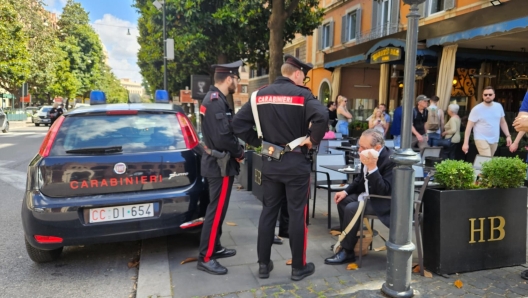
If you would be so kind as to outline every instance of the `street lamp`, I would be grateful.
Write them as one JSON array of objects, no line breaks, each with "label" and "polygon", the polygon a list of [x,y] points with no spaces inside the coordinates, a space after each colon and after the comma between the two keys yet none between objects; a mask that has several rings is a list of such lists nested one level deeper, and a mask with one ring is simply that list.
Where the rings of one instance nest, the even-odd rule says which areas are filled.
[{"label": "street lamp", "polygon": [[153,4],[158,10],[162,10],[163,16],[163,40],[164,46],[163,44],[164,50],[164,55],[163,59],[164,65],[164,70],[163,89],[167,91],[167,55],[166,34],[166,16],[165,1],[163,0],[154,0]]},{"label": "street lamp", "polygon": [[412,297],[414,293],[410,285],[412,264],[412,253],[415,249],[411,236],[414,190],[414,173],[412,166],[421,160],[411,148],[412,125],[415,81],[416,61],[418,34],[418,24],[420,16],[418,6],[426,0],[403,0],[405,4],[411,5],[410,11],[407,16],[408,20],[406,43],[406,51],[404,75],[403,106],[403,119],[401,148],[396,150],[391,158],[397,165],[393,171],[393,181],[389,238],[386,243],[387,249],[387,272],[386,281],[382,286],[381,291],[389,297]]}]

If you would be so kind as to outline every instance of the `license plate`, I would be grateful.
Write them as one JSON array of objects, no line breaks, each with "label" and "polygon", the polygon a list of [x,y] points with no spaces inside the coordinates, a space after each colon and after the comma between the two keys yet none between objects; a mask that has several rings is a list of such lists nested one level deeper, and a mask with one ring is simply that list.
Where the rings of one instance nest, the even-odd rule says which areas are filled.
[{"label": "license plate", "polygon": [[89,223],[93,223],[113,221],[142,218],[152,217],[154,216],[153,203],[146,204],[140,204],[120,206],[107,207],[101,208],[97,208],[89,209]]}]

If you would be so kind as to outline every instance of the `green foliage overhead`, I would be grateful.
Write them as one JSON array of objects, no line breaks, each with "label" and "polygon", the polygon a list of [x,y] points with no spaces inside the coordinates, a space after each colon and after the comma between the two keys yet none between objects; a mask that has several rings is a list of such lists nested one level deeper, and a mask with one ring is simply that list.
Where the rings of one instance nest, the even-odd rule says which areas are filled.
[{"label": "green foliage overhead", "polygon": [[482,164],[481,181],[480,183],[481,187],[490,188],[516,188],[524,185],[524,181],[526,178],[526,174],[527,164],[519,158],[497,157],[485,162]]},{"label": "green foliage overhead", "polygon": [[128,94],[127,90],[123,87],[119,81],[107,66],[103,70],[103,76],[101,77],[101,81],[99,85],[101,90],[105,93],[108,103],[126,103],[128,99]]},{"label": "green foliage overhead", "polygon": [[475,188],[474,183],[474,172],[473,165],[464,161],[452,160],[445,160],[435,165],[435,173],[434,175],[435,181],[445,186],[449,190],[455,190],[470,189]]},{"label": "green foliage overhead", "polygon": [[[267,24],[270,18],[274,1],[262,0],[219,0],[215,1],[197,0],[166,0],[167,38],[173,38],[175,42],[175,61],[168,61],[168,92],[173,93],[189,85],[190,74],[211,74],[210,64],[230,62],[240,59],[245,59],[252,64],[257,63],[262,67],[268,67],[270,49],[269,47],[270,31]],[[163,88],[163,60],[162,13],[155,8],[151,0],[135,0],[134,6],[138,9],[140,16],[138,23],[140,34],[138,41],[141,47],[138,56],[138,64],[143,76],[151,87],[150,91]],[[282,58],[282,48],[286,42],[291,41],[297,32],[308,36],[319,24],[324,12],[318,8],[318,0],[292,0],[298,3],[282,29],[283,34],[281,38],[280,53]]]},{"label": "green foliage overhead", "polygon": [[0,0],[0,86],[12,93],[15,93],[16,86],[20,86],[29,76],[31,67],[30,54],[28,50],[28,37],[24,29],[23,25],[20,21],[15,7],[12,0]]}]

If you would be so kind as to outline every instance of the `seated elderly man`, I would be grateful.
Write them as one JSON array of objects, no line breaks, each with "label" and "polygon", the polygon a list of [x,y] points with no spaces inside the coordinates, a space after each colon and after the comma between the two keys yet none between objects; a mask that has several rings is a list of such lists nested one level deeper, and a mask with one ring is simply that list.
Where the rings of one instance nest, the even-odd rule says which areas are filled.
[{"label": "seated elderly man", "polygon": [[[396,166],[389,158],[392,153],[389,148],[384,146],[384,138],[381,133],[373,129],[370,129],[363,132],[358,142],[359,152],[369,149],[373,149],[378,151],[379,155],[376,159],[370,152],[367,156],[360,154],[360,158],[362,165],[361,169],[362,173],[358,175],[350,185],[343,191],[336,193],[334,199],[338,206],[341,231],[345,230],[359,208],[358,196],[365,191],[365,179],[368,180],[369,194],[382,195],[386,196],[391,194],[391,189],[393,177],[392,169]],[[357,234],[360,224],[359,219],[341,243],[343,249],[331,257],[325,259],[325,264],[334,265],[355,262],[354,248],[358,240]],[[370,198],[365,205],[365,214],[373,215],[377,215],[381,222],[388,227],[390,223],[390,211],[391,201],[387,199],[377,198]]]}]

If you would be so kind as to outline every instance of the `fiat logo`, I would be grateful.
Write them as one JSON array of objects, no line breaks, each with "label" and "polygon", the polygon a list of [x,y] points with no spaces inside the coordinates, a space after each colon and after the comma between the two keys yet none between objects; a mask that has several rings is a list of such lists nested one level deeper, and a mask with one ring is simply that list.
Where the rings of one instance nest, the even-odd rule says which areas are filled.
[{"label": "fiat logo", "polygon": [[115,164],[114,168],[114,172],[117,174],[124,174],[126,171],[126,165],[123,163],[118,163],[116,164]]}]

